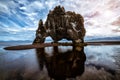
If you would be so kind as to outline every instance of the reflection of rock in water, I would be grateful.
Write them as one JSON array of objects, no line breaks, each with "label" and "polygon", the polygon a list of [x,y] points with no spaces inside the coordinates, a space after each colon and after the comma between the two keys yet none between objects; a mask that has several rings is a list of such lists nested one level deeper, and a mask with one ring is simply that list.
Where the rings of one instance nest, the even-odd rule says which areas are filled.
[{"label": "reflection of rock in water", "polygon": [[[11,71],[10,75],[4,80],[24,80],[24,79],[20,71],[14,70],[15,71]],[[1,79],[0,78],[0,80],[1,80]]]},{"label": "reflection of rock in water", "polygon": [[44,52],[44,48],[38,48],[40,49],[36,49],[36,51],[38,59],[40,70],[42,70],[46,61],[45,53]]},{"label": "reflection of rock in water", "polygon": [[63,53],[59,52],[58,47],[54,47],[53,50],[54,48],[53,56],[48,57],[44,54],[48,54],[46,53],[45,53],[44,49],[36,49],[37,54],[40,66],[40,69],[43,69],[44,64],[45,65],[48,71],[48,76],[49,74],[50,78],[52,78],[56,80],[65,80],[67,78],[76,78],[78,76],[82,75],[82,74],[84,71],[84,65],[86,58],[85,54],[84,53],[84,48],[81,48],[81,50],[79,49],[81,51],[76,50],[75,46],[74,48],[73,46],[73,50],[69,50],[69,51]]}]

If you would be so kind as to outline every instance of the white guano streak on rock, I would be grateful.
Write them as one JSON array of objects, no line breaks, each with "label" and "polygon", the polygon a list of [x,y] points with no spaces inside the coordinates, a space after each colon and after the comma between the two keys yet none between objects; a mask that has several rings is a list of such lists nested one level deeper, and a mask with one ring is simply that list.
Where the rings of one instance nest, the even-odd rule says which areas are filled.
[{"label": "white guano streak on rock", "polygon": [[72,27],[72,28],[75,30],[73,31],[80,32],[80,30],[76,30],[75,26],[76,28],[76,24],[75,23],[71,23]]}]

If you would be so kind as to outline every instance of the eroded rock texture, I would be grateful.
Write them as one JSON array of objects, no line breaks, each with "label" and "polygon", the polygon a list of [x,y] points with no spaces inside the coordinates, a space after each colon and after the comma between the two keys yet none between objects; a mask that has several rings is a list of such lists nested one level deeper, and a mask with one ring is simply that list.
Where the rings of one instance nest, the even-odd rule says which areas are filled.
[{"label": "eroded rock texture", "polygon": [[42,20],[39,21],[39,25],[37,30],[36,31],[36,37],[33,43],[43,43],[46,37],[49,36],[55,41],[53,42],[56,42],[62,39],[72,40],[73,42],[77,43],[84,42],[85,31],[86,33],[84,26],[84,21],[83,17],[79,14],[74,13],[76,12],[70,12],[72,11],[65,12],[65,11],[64,7],[58,6],[56,6],[53,11],[49,11],[49,14],[48,14],[46,22],[43,24]]}]

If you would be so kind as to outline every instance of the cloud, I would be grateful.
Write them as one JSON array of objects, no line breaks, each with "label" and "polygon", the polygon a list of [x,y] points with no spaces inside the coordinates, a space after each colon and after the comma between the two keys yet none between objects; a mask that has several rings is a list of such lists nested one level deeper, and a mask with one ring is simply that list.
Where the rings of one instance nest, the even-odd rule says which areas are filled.
[{"label": "cloud", "polygon": [[10,13],[8,7],[2,3],[0,3],[0,12],[4,12],[5,10],[6,13]]},{"label": "cloud", "polygon": [[21,32],[11,32],[13,33],[2,32],[2,34],[0,34],[0,36],[3,38],[0,38],[0,41],[4,41],[15,40],[13,41],[21,40],[25,41],[26,40],[30,40],[31,41],[32,40],[33,41],[35,37],[34,33],[35,35],[35,32],[31,31],[26,31],[28,32],[24,31],[23,31]]},{"label": "cloud", "polygon": [[[58,5],[60,5],[64,6],[66,11],[74,11],[77,13],[81,14],[84,18],[85,22],[84,22],[86,30],[87,31],[86,36],[119,36],[120,32],[119,33],[120,25],[113,25],[113,23],[119,22],[118,19],[120,16],[119,14],[120,10],[120,1],[118,0],[112,1],[114,0],[75,0],[77,1],[71,0],[9,0],[11,1],[5,0],[0,0],[0,28],[2,31],[0,32],[4,33],[9,32],[7,37],[14,36],[13,33],[17,35],[23,35],[22,33],[30,35],[34,35],[33,34],[37,28],[39,19],[43,19],[45,22],[49,10],[53,10],[54,7]],[[3,36],[1,37],[6,37],[6,36],[7,35]],[[30,30],[31,34],[29,32]],[[22,39],[22,37],[19,38]],[[25,37],[24,35],[23,38]],[[28,39],[30,38],[25,38]],[[10,39],[12,39],[11,37]],[[17,33],[18,32],[20,33]],[[34,39],[34,36],[33,37]]]}]

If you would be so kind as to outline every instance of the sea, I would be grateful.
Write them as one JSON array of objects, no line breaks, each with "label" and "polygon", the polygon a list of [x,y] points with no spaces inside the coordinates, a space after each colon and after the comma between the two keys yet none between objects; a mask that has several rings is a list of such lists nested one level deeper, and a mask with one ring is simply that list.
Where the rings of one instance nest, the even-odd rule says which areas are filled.
[{"label": "sea", "polygon": [[4,47],[10,46],[21,45],[32,44],[32,42],[30,41],[7,41],[5,42],[0,42],[0,80],[120,80],[120,45],[91,45],[79,47],[77,46],[64,46],[48,47],[35,49],[21,50],[4,50]]}]

